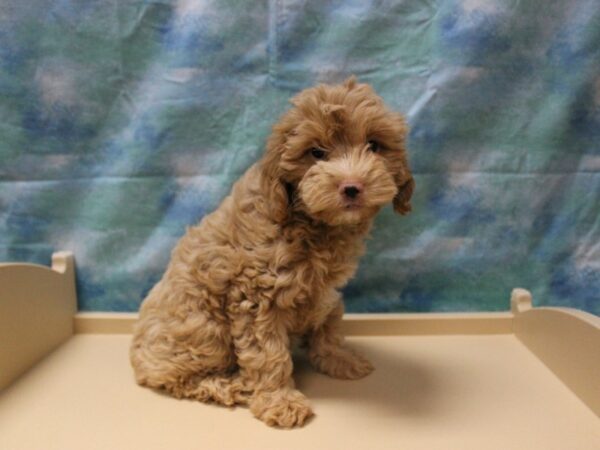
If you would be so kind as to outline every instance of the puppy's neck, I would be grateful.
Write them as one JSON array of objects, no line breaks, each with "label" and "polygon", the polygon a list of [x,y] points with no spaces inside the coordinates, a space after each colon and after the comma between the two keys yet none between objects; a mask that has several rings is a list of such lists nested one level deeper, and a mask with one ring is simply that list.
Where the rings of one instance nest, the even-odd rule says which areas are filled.
[{"label": "puppy's neck", "polygon": [[334,239],[339,237],[345,240],[349,238],[362,239],[369,233],[372,223],[372,219],[353,224],[331,225],[319,220],[313,218],[301,209],[292,209],[287,219],[282,225],[284,230],[302,229],[308,236],[327,240]]}]

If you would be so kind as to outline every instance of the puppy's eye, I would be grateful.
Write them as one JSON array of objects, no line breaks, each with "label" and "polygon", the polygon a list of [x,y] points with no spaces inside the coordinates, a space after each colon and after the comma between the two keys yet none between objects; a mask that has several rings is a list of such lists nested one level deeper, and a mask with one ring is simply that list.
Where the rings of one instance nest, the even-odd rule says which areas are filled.
[{"label": "puppy's eye", "polygon": [[312,148],[310,151],[312,156],[316,159],[324,159],[326,154],[324,150],[317,148]]},{"label": "puppy's eye", "polygon": [[375,153],[379,152],[381,148],[379,143],[378,142],[373,140],[368,140],[369,150]]}]

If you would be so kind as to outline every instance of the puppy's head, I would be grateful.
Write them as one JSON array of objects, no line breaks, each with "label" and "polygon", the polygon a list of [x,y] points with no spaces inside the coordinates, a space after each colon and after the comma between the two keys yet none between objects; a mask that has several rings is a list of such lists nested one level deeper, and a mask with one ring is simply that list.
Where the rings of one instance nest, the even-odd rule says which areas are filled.
[{"label": "puppy's head", "polygon": [[263,178],[273,217],[279,221],[285,220],[293,209],[300,210],[317,220],[333,226],[357,224],[371,219],[385,203],[393,202],[394,208],[401,215],[411,211],[410,199],[415,185],[408,165],[405,148],[407,127],[403,116],[387,109],[382,100],[368,84],[358,84],[353,76],[341,85],[320,85],[303,91],[291,100],[293,106],[274,127],[262,163]]}]

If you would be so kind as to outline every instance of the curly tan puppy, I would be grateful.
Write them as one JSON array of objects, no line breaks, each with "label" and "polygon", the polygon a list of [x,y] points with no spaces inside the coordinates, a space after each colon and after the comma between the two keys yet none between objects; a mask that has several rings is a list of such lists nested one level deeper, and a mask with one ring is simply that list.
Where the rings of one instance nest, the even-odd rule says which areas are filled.
[{"label": "curly tan puppy", "polygon": [[341,85],[321,85],[305,90],[291,100],[293,106],[274,127],[264,156],[244,174],[218,209],[189,230],[172,252],[172,258],[161,281],[151,290],[141,307],[130,355],[138,384],[166,390],[174,395],[227,405],[247,404],[254,415],[271,426],[291,427],[303,424],[313,413],[305,396],[293,387],[290,337],[301,336],[308,347],[309,359],[316,369],[335,378],[358,379],[374,370],[369,362],[345,346],[339,327],[344,307],[338,289],[345,285],[356,269],[373,218],[383,205],[392,202],[396,211],[403,215],[411,211],[410,200],[414,187],[405,152],[406,123],[401,115],[390,111],[370,87],[351,78]]}]

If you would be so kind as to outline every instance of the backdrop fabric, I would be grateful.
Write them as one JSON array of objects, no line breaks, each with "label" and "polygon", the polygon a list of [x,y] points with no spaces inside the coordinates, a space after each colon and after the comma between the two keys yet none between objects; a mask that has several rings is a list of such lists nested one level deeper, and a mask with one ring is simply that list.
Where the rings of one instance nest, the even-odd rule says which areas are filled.
[{"label": "backdrop fabric", "polygon": [[374,86],[390,107],[405,113],[410,124],[409,153],[417,185],[411,216],[399,217],[389,207],[378,217],[357,276],[344,289],[347,309],[354,312],[507,310],[511,288],[518,286],[532,289],[536,305],[564,305],[600,313],[600,2],[591,0],[321,1],[163,0],[1,0],[0,5],[0,260],[48,263],[53,250],[72,250],[76,257],[80,310],[133,311],[164,271],[174,245],[186,228],[217,207],[237,178],[261,155],[271,126],[288,106],[287,100],[299,90],[319,82],[338,82],[352,74]]}]

